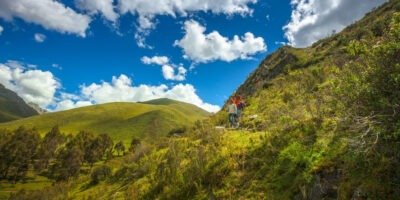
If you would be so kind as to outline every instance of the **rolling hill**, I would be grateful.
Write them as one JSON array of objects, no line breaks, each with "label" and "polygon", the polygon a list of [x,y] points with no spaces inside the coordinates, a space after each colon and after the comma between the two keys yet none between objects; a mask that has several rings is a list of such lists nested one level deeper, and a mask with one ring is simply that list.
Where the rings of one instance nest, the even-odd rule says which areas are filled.
[{"label": "rolling hill", "polygon": [[31,127],[37,128],[39,132],[43,134],[50,130],[53,126],[58,125],[63,133],[72,134],[77,134],[80,130],[91,131],[97,134],[106,133],[110,135],[114,140],[130,141],[133,136],[141,138],[166,135],[171,129],[183,126],[188,126],[195,121],[209,116],[209,113],[191,104],[165,99],[160,99],[147,102],[137,103],[111,103],[80,108],[64,111],[44,114],[11,122],[0,124],[0,128],[14,129],[20,126]]},{"label": "rolling hill", "polygon": [[[390,0],[341,32],[318,42],[310,47],[303,49],[284,47],[267,57],[235,93],[244,96],[248,105],[244,111],[241,124],[242,130],[227,130],[223,135],[220,130],[216,130],[215,125],[226,124],[226,114],[223,110],[192,130],[183,137],[169,138],[161,144],[143,144],[147,156],[139,157],[134,153],[98,165],[110,169],[113,173],[99,183],[91,185],[91,177],[83,173],[69,184],[61,182],[38,191],[29,192],[17,191],[13,199],[47,199],[51,198],[66,199],[313,199],[399,199],[400,193],[400,107],[399,103],[400,93],[400,0]],[[140,108],[177,105],[165,99],[140,103]],[[141,112],[146,114],[139,118],[146,122],[156,113],[150,112]],[[92,110],[97,107],[88,107]]]},{"label": "rolling hill", "polygon": [[40,114],[37,111],[30,106],[21,98],[14,92],[6,88],[2,85],[0,83],[0,122],[5,122],[19,119],[36,115]]}]

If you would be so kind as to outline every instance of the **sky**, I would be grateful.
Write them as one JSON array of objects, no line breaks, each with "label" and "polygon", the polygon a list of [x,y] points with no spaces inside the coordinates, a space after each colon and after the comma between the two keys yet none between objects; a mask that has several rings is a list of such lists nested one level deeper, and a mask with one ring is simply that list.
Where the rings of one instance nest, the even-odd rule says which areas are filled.
[{"label": "sky", "polygon": [[265,57],[284,45],[302,48],[343,29],[358,20],[372,9],[384,3],[385,0],[218,0],[33,0],[0,0],[0,83],[20,96],[27,102],[31,102],[51,111],[59,111],[84,106],[112,102],[137,102],[160,98],[169,98],[194,104],[210,112],[217,112],[232,93],[238,88]]}]

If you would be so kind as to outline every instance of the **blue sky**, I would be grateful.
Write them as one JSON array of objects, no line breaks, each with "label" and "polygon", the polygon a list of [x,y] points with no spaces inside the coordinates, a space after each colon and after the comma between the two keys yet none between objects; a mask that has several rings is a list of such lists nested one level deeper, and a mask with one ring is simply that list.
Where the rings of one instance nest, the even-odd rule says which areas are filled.
[{"label": "blue sky", "polygon": [[[0,72],[0,83],[15,91],[27,101],[33,102],[52,110],[62,110],[81,106],[114,101],[138,101],[161,97],[167,97],[193,103],[210,111],[216,111],[267,55],[273,52],[284,43],[299,47],[305,47],[326,36],[333,30],[340,30],[363,15],[373,7],[382,4],[382,0],[368,0],[365,6],[357,6],[356,1],[328,0],[340,4],[327,15],[328,5],[321,5],[313,1],[294,0],[290,1],[254,0],[223,1],[210,8],[204,5],[198,5],[190,0],[182,1],[191,4],[186,6],[168,8],[168,5],[160,5],[149,13],[143,0],[62,0],[58,2],[51,0],[39,0],[35,3],[31,3],[27,0],[17,0],[0,3]],[[15,9],[16,4],[34,10],[39,14],[31,14]],[[330,19],[341,13],[353,13],[344,19]],[[198,35],[207,38],[204,43],[197,45],[195,40]],[[160,0],[161,2],[178,3],[183,0]],[[222,45],[221,49],[208,50],[216,45]],[[153,61],[143,62],[143,57],[153,58]],[[158,63],[154,61],[162,57],[168,59]],[[47,8],[49,1],[55,8]],[[70,13],[66,16],[62,15],[64,10]],[[204,30],[195,32],[196,27]],[[249,33],[252,37],[244,38]],[[239,37],[233,42],[235,35]],[[139,84],[144,86],[138,89]]]}]

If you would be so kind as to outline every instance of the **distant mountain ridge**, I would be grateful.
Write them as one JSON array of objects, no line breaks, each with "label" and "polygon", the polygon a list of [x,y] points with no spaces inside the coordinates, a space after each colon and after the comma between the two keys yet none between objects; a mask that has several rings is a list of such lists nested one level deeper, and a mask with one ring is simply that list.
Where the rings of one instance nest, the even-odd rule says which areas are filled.
[{"label": "distant mountain ridge", "polygon": [[116,140],[130,141],[131,137],[145,138],[149,138],[167,135],[169,131],[178,127],[189,126],[194,122],[208,117],[211,114],[194,105],[168,99],[158,99],[140,103],[110,103],[79,108],[63,111],[44,114],[6,123],[0,123],[0,129],[5,128],[14,129],[20,126],[31,127],[37,128],[39,132],[43,134],[50,130],[53,126],[58,125],[63,133],[70,134],[75,134],[82,130],[94,132],[96,134],[106,133]]},{"label": "distant mountain ridge", "polygon": [[46,199],[247,199],[305,199],[309,200],[330,199],[399,199],[400,193],[400,107],[399,102],[400,93],[400,0],[390,0],[341,32],[303,49],[283,47],[267,57],[235,93],[244,96],[247,104],[241,116],[240,130],[221,129],[214,126],[227,125],[228,112],[222,110],[203,123],[199,123],[184,136],[155,141],[158,136],[164,135],[173,126],[180,126],[209,115],[197,107],[167,99],[158,99],[140,103],[112,103],[41,115],[8,123],[0,124],[0,128],[12,128],[22,125],[36,126],[42,132],[59,123],[63,133],[73,133],[77,130],[88,129],[97,133],[108,133],[115,139],[129,140],[132,136],[146,138],[155,142],[149,145],[145,141],[146,155],[136,160],[139,151],[130,152],[125,157],[99,163],[114,173],[97,185],[92,183],[92,175],[82,173],[79,178],[71,179],[71,184],[48,182],[55,185],[33,192],[16,192],[23,199],[33,199],[37,196]]},{"label": "distant mountain ridge", "polygon": [[29,105],[20,97],[14,92],[6,88],[1,84],[0,85],[0,122],[5,122],[19,119],[36,115],[40,114],[39,113],[38,111],[37,111]]},{"label": "distant mountain ridge", "polygon": [[28,105],[35,110],[40,114],[43,114],[48,112],[47,110],[42,108],[38,105],[34,103],[30,102],[29,101]]}]

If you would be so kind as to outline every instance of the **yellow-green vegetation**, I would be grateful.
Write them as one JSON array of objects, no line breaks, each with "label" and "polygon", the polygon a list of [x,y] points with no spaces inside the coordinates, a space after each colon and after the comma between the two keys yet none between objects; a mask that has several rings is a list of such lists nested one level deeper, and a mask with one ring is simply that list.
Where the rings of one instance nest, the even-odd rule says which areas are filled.
[{"label": "yellow-green vegetation", "polygon": [[23,189],[26,190],[37,190],[42,189],[45,187],[51,186],[51,182],[50,180],[46,178],[41,176],[37,176],[31,173],[30,173],[26,182],[22,182],[14,184],[11,183],[7,181],[0,181],[0,199],[7,199],[11,193],[16,192],[17,192]]},{"label": "yellow-green vegetation", "polygon": [[75,134],[83,130],[99,134],[105,133],[110,135],[114,141],[124,141],[127,145],[133,137],[144,138],[156,138],[159,136],[166,136],[169,131],[177,127],[188,126],[197,120],[203,119],[210,115],[207,112],[193,105],[166,99],[159,99],[161,100],[139,103],[112,103],[79,108],[71,110],[59,112],[49,113],[6,123],[0,124],[0,129],[15,129],[23,125],[28,128],[35,127],[42,135],[49,131],[53,127],[58,125],[62,133],[67,134]]},{"label": "yellow-green vegetation", "polygon": [[[81,172],[80,176],[59,182],[53,186],[37,191],[15,193],[10,199],[105,199],[373,199],[397,199],[400,195],[400,103],[400,1],[392,0],[369,14],[362,20],[340,33],[321,41],[306,49],[296,49],[285,47],[267,58],[239,89],[237,94],[245,96],[248,105],[244,112],[241,123],[242,130],[227,130],[215,129],[216,125],[226,124],[226,113],[222,111],[208,120],[199,121],[183,135],[160,139],[155,143],[146,142],[138,143],[124,156],[105,162],[97,162],[94,168]],[[169,104],[162,101],[154,104]]]},{"label": "yellow-green vegetation", "polygon": [[[244,175],[247,157],[247,152],[257,149],[268,134],[264,132],[253,133],[246,131],[237,131],[224,133],[215,131],[210,124],[199,123],[196,128],[190,131],[189,136],[165,139],[156,144],[143,143],[134,150],[123,157],[115,158],[107,162],[97,163],[89,172],[93,173],[97,167],[106,166],[112,169],[112,174],[106,179],[93,185],[91,175],[82,174],[80,177],[72,179],[68,182],[60,182],[51,187],[45,187],[39,191],[31,191],[27,184],[25,191],[17,193],[10,199],[23,199],[27,197],[63,199],[152,199],[160,197],[164,199],[206,198],[210,195],[215,195],[226,198],[235,198],[238,187]],[[213,187],[218,185],[224,187],[214,191]]]}]

